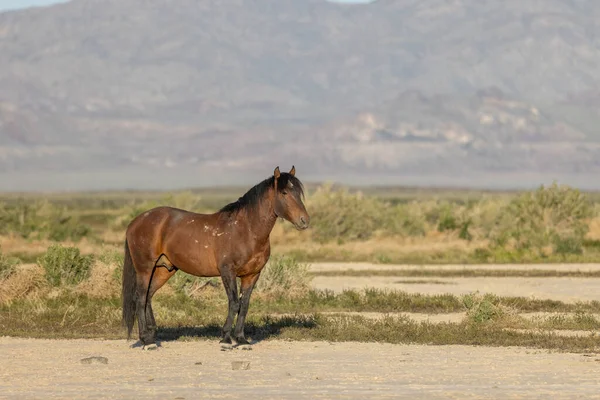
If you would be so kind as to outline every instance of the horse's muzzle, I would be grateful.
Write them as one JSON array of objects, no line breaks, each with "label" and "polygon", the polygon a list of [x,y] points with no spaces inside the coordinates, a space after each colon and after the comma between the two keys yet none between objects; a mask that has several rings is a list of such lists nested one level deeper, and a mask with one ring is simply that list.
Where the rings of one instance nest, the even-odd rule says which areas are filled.
[{"label": "horse's muzzle", "polygon": [[298,230],[304,230],[308,228],[310,223],[310,219],[307,215],[305,218],[303,215],[295,225]]}]

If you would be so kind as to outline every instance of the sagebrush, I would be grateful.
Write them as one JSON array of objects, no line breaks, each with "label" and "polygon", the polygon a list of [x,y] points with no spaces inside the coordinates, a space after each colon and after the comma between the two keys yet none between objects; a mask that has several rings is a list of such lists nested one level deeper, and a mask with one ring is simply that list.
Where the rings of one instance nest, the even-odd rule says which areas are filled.
[{"label": "sagebrush", "polygon": [[90,255],[82,255],[78,247],[64,247],[61,245],[53,245],[48,248],[47,252],[38,259],[38,264],[44,268],[47,280],[52,286],[75,285],[89,277],[90,270],[94,257]]}]

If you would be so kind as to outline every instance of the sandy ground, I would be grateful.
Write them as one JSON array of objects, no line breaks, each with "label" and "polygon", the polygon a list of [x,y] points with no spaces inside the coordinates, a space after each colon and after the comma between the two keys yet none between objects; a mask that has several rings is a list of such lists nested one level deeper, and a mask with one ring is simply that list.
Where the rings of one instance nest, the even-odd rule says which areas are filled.
[{"label": "sandy ground", "polygon": [[433,265],[388,264],[378,264],[363,262],[319,262],[310,264],[309,269],[312,271],[333,271],[356,270],[422,270],[426,269],[447,270],[477,269],[498,270],[546,270],[569,271],[600,271],[600,264],[588,263],[590,264],[486,264],[455,264]]},{"label": "sandy ground", "polygon": [[[553,277],[534,278],[522,277],[484,277],[454,278],[422,277],[390,277],[382,276],[362,277],[340,276],[317,276],[313,279],[312,286],[318,289],[328,289],[338,292],[348,289],[376,288],[401,290],[411,293],[436,294],[448,293],[458,295],[466,294],[478,291],[482,293],[491,293],[501,296],[516,296],[543,299],[550,299],[570,302],[600,300],[600,281],[596,278],[564,277],[559,278]],[[600,264],[491,265],[427,265],[423,266],[409,265],[383,265],[367,263],[314,263],[309,267],[313,271],[368,270],[429,269],[522,269],[592,271],[600,270]],[[414,280],[418,283],[406,283]]]},{"label": "sandy ground", "polygon": [[[427,346],[382,344],[267,341],[255,344],[251,351],[240,350],[222,351],[216,341],[166,342],[156,351],[143,351],[138,348],[131,349],[125,341],[76,340],[41,340],[0,338],[2,361],[0,365],[0,398],[13,399],[45,398],[84,399],[142,398],[150,399],[241,398],[259,397],[263,399],[350,398],[472,399],[477,398],[517,399],[600,398],[600,358],[593,356],[540,352],[517,348],[496,348],[457,346]],[[81,364],[80,359],[92,356],[106,357],[109,364]],[[233,370],[231,364],[236,361],[249,361],[249,370]]]},{"label": "sandy ground", "polygon": [[[148,399],[244,398],[257,397],[264,399],[346,398],[477,399],[569,399],[573,398],[600,399],[600,355],[563,354],[519,348],[401,345],[365,343],[292,342],[271,340],[254,344],[251,350],[234,349],[224,352],[216,341],[163,342],[157,351],[144,351],[123,340],[43,340],[0,337],[0,399],[116,399],[142,398]],[[479,290],[505,296],[530,296],[568,301],[600,300],[598,279],[588,278],[415,278],[393,277],[314,277],[313,286],[339,291],[348,288],[378,287],[433,294],[442,293],[462,294]],[[572,265],[393,266],[362,263],[320,263],[310,266],[314,270],[425,268],[463,268],[600,270],[600,264]],[[464,317],[463,312],[443,315],[407,314],[412,319],[436,322],[457,322]],[[107,357],[108,363],[81,364],[81,359],[92,356]],[[406,284],[398,281],[430,279],[447,283]],[[232,364],[238,361],[249,362],[249,370],[234,370]],[[379,313],[361,313],[366,317],[379,318]],[[569,332],[568,334],[588,335],[592,332]]]},{"label": "sandy ground", "polygon": [[[592,278],[491,278],[486,277],[468,278],[412,278],[379,276],[375,277],[326,277],[318,276],[313,279],[312,286],[318,289],[328,289],[338,292],[348,289],[376,288],[402,290],[410,293],[437,294],[447,293],[461,295],[478,291],[482,293],[491,293],[501,296],[515,296],[542,299],[550,299],[573,303],[580,301],[600,300],[600,280]],[[437,283],[405,283],[412,280],[417,281],[434,281]]]}]

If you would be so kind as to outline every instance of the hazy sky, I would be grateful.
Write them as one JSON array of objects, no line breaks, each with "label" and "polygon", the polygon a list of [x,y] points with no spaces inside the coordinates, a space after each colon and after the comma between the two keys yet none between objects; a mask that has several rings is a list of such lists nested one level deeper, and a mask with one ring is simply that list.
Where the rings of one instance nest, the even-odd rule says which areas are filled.
[{"label": "hazy sky", "polygon": [[[68,0],[0,0],[0,11],[5,10],[22,8],[34,6],[43,6],[66,1]],[[368,2],[371,0],[333,0],[331,1],[350,2]]]},{"label": "hazy sky", "polygon": [[35,6],[40,6],[47,5],[60,2],[57,0],[0,0],[0,10],[15,9],[28,7]]}]

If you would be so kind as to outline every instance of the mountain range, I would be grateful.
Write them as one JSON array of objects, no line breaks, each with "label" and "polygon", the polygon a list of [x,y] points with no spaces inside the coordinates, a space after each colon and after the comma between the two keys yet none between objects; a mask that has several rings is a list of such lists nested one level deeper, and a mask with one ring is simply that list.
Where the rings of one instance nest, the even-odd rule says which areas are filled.
[{"label": "mountain range", "polygon": [[286,169],[295,164],[300,176],[313,181],[335,180],[352,184],[393,184],[504,187],[532,186],[555,179],[587,188],[600,188],[594,178],[600,170],[600,12],[595,0],[377,0],[368,4],[342,4],[319,0],[75,0],[55,6],[0,13],[0,190],[38,190],[135,188],[168,189],[187,186],[248,184],[268,176],[277,164]]}]

